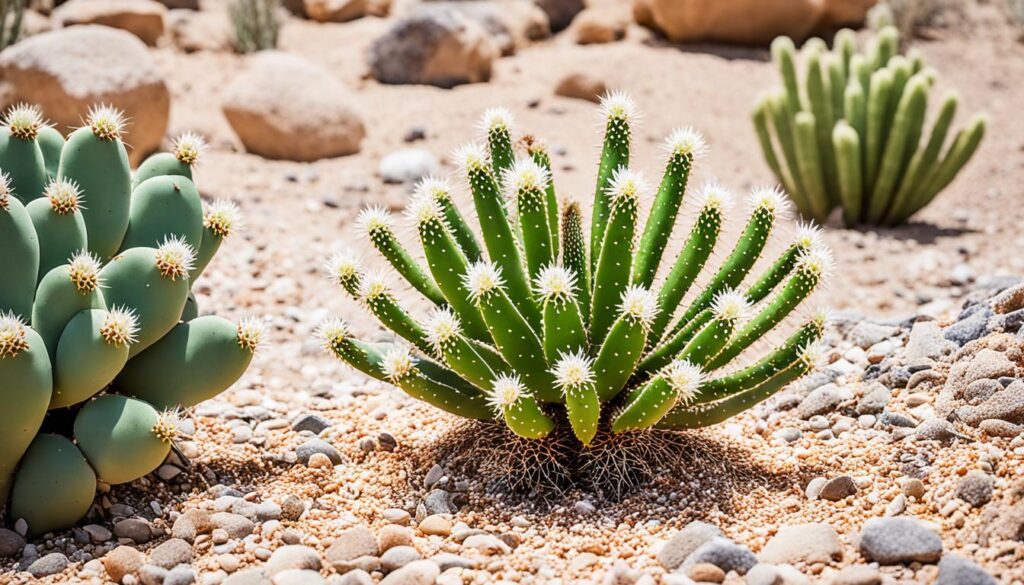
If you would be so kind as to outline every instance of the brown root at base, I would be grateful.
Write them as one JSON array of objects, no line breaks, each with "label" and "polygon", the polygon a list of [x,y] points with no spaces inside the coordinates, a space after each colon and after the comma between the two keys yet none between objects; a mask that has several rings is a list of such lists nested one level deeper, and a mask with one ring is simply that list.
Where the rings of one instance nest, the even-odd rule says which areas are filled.
[{"label": "brown root at base", "polygon": [[711,430],[678,431],[658,429],[614,434],[607,416],[592,443],[586,448],[574,437],[567,421],[560,421],[546,438],[536,440],[519,438],[498,421],[467,421],[455,427],[424,453],[419,466],[424,473],[435,462],[456,475],[481,481],[492,494],[526,502],[564,505],[567,494],[583,492],[603,502],[619,502],[644,489],[660,487],[684,491],[701,491],[703,496],[719,505],[728,503],[734,491],[746,492],[758,485],[784,489],[795,481],[792,476],[756,460],[748,453]]}]

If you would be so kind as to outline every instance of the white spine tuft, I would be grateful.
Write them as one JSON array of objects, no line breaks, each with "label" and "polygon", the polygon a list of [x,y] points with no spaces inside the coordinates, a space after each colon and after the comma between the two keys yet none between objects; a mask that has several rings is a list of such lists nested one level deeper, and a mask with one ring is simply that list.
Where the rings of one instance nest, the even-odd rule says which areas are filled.
[{"label": "white spine tuft", "polygon": [[393,221],[390,210],[380,205],[375,205],[363,209],[358,215],[356,219],[356,224],[363,232],[371,237],[380,232],[386,232],[391,230],[393,226]]},{"label": "white spine tuft", "polygon": [[14,314],[12,310],[7,312],[0,312],[0,359],[10,356],[16,356],[22,351],[27,350],[29,346],[27,338],[27,328],[24,320],[19,316]]},{"label": "white spine tuft", "polygon": [[674,130],[666,140],[665,148],[670,156],[676,155],[689,156],[693,161],[703,157],[709,149],[702,134],[692,127],[682,127]]},{"label": "white spine tuft", "polygon": [[802,349],[799,360],[808,368],[812,369],[817,367],[823,363],[825,355],[827,351],[827,345],[816,342],[809,344]]},{"label": "white spine tuft", "polygon": [[191,166],[197,164],[202,154],[207,149],[207,144],[203,137],[194,132],[184,132],[174,139],[172,146],[175,157],[182,163]]},{"label": "white spine tuft", "polygon": [[647,196],[649,192],[649,187],[641,172],[636,172],[624,167],[621,167],[613,173],[612,179],[606,191],[607,195],[614,200],[633,199],[639,201]]},{"label": "white spine tuft", "polygon": [[410,374],[415,366],[415,361],[410,352],[409,348],[401,346],[395,346],[388,350],[382,358],[381,368],[387,378],[393,382],[397,382]]},{"label": "white spine tuft", "polygon": [[87,118],[87,123],[91,128],[95,135],[105,140],[111,140],[120,137],[126,123],[124,112],[111,105],[100,104],[89,107]]},{"label": "white spine tuft", "polygon": [[131,345],[137,341],[138,325],[138,319],[135,311],[126,307],[120,307],[114,306],[109,309],[100,328],[100,333],[106,342],[119,347]]},{"label": "white spine tuft", "polygon": [[362,300],[370,302],[382,297],[391,293],[391,288],[386,271],[377,269],[370,271],[365,275],[360,284],[359,295]]},{"label": "white spine tuft", "polygon": [[677,404],[686,405],[692,404],[706,378],[701,368],[686,360],[675,360],[662,369],[659,375],[667,381],[677,396]]},{"label": "white spine tuft", "polygon": [[628,287],[622,295],[622,299],[620,307],[620,311],[639,322],[645,327],[649,326],[654,320],[659,310],[657,299],[657,295],[646,288],[634,285]]},{"label": "white spine tuft", "polygon": [[748,198],[749,205],[753,209],[765,209],[769,211],[776,217],[786,217],[790,206],[787,198],[783,191],[777,187],[760,187],[752,190]]},{"label": "white spine tuft", "polygon": [[502,373],[495,378],[492,384],[492,391],[487,395],[487,400],[493,410],[499,413],[505,408],[513,406],[522,398],[531,396],[521,381],[518,375]]},{"label": "white spine tuft", "polygon": [[584,350],[580,349],[574,352],[562,352],[551,371],[555,379],[556,386],[565,392],[583,387],[595,382],[595,374],[593,370],[593,359],[586,356]]},{"label": "white spine tuft", "polygon": [[505,171],[502,178],[505,192],[507,197],[514,200],[519,193],[531,191],[536,192],[543,192],[547,187],[550,180],[550,175],[548,171],[529,158],[522,158],[515,161],[512,167]]},{"label": "white spine tuft", "polygon": [[242,220],[240,209],[237,204],[232,201],[224,199],[220,199],[213,202],[207,206],[204,211],[204,227],[210,229],[217,237],[224,238],[228,237],[232,232],[241,228]]},{"label": "white spine tuft", "polygon": [[438,201],[438,202],[450,199],[453,188],[451,182],[447,179],[434,176],[429,176],[420,180],[416,185],[414,189],[414,193],[419,196],[428,196]]},{"label": "white spine tuft", "polygon": [[808,222],[801,222],[796,227],[794,235],[794,245],[802,249],[806,250],[819,248],[824,246],[823,241],[823,231],[820,227]]},{"label": "white spine tuft", "polygon": [[426,322],[425,327],[427,340],[436,351],[440,354],[443,350],[444,345],[460,334],[461,330],[461,325],[459,319],[449,307],[435,307],[431,312]]},{"label": "white spine tuft", "polygon": [[452,154],[452,158],[456,166],[464,173],[483,168],[488,168],[488,156],[484,148],[479,143],[468,143],[456,149]]},{"label": "white spine tuft", "polygon": [[797,264],[797,269],[811,273],[819,277],[819,281],[827,280],[831,275],[834,265],[834,261],[831,251],[827,246],[819,245],[819,246],[807,249],[801,255]]},{"label": "white spine tuft", "polygon": [[417,226],[435,221],[444,221],[443,211],[439,202],[436,198],[429,193],[423,192],[417,192],[410,201],[405,210],[405,216]]},{"label": "white spine tuft", "polygon": [[485,261],[478,261],[469,266],[466,273],[463,277],[463,281],[471,299],[478,301],[488,294],[504,287],[504,281],[502,277],[500,267],[492,263]]},{"label": "white spine tuft", "polygon": [[265,338],[267,329],[264,319],[257,317],[248,317],[241,320],[237,326],[237,340],[240,347],[254,353]]},{"label": "white spine tuft", "polygon": [[348,249],[331,256],[324,266],[326,275],[330,279],[338,283],[342,283],[355,277],[361,273],[362,269],[361,259],[354,250]]},{"label": "white spine tuft", "polygon": [[750,304],[744,295],[737,290],[727,289],[716,294],[712,302],[711,308],[715,318],[723,321],[744,322],[748,316],[751,308]]},{"label": "white spine tuft", "polygon": [[716,181],[711,180],[704,183],[697,194],[698,209],[714,209],[722,213],[728,211],[732,206],[734,202],[734,197],[731,191]]},{"label": "white spine tuft", "polygon": [[538,295],[544,300],[567,299],[572,298],[575,293],[577,285],[575,275],[563,267],[556,265],[550,265],[542,269],[536,277],[535,281]]},{"label": "white spine tuft", "polygon": [[99,276],[101,269],[101,263],[98,257],[85,250],[81,250],[73,254],[69,261],[69,266],[68,273],[69,277],[76,287],[79,292],[91,292],[97,289],[100,285],[100,280]]},{"label": "white spine tuft", "polygon": [[600,110],[602,117],[608,120],[620,119],[629,122],[633,122],[637,117],[637,109],[635,101],[627,94],[620,90],[614,90],[602,96],[600,104]]},{"label": "white spine tuft", "polygon": [[514,117],[508,109],[503,107],[494,107],[486,110],[481,117],[478,128],[487,133],[494,131],[511,131],[514,125]]},{"label": "white spine tuft", "polygon": [[187,277],[190,272],[194,267],[195,255],[195,249],[179,236],[168,236],[156,251],[156,265],[161,274],[165,277],[174,280]]},{"label": "white spine tuft", "polygon": [[350,329],[347,322],[339,318],[329,318],[321,323],[317,328],[315,335],[321,342],[325,349],[333,353],[337,352],[341,346],[351,335]]}]

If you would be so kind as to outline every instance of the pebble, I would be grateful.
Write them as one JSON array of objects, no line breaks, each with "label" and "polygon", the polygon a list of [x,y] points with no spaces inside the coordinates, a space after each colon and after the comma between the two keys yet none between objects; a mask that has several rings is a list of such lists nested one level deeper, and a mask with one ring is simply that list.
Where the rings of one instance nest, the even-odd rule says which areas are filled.
[{"label": "pebble", "polygon": [[127,518],[116,523],[113,530],[114,534],[119,538],[129,538],[137,544],[144,544],[149,542],[152,538],[152,529],[146,520],[138,518]]},{"label": "pebble", "polygon": [[309,458],[306,464],[308,467],[316,469],[327,469],[333,467],[333,465],[329,457],[321,453],[313,453]]},{"label": "pebble", "polygon": [[877,569],[867,565],[849,565],[842,568],[832,581],[830,585],[881,585],[882,581],[881,575]]},{"label": "pebble", "polygon": [[191,545],[182,539],[176,538],[171,538],[154,548],[149,555],[149,562],[152,564],[168,570],[183,564],[191,564],[193,557],[193,553]]},{"label": "pebble", "polygon": [[757,558],[748,548],[723,537],[715,537],[701,545],[688,556],[684,564],[687,567],[702,563],[711,563],[726,572],[734,571],[741,575],[745,574],[750,568],[757,564]]},{"label": "pebble", "polygon": [[378,542],[373,533],[366,526],[356,526],[342,532],[333,542],[324,554],[329,563],[336,565],[342,562],[352,561],[360,557],[368,556],[375,557],[380,554]]},{"label": "pebble", "polygon": [[297,432],[309,431],[315,435],[319,435],[323,431],[332,426],[332,422],[316,414],[302,414],[292,423],[292,429]]},{"label": "pebble", "polygon": [[422,557],[414,547],[410,546],[401,545],[387,549],[381,556],[381,566],[385,572],[391,572],[401,568],[410,563],[422,559]]},{"label": "pebble", "polygon": [[169,572],[167,569],[151,564],[147,564],[138,569],[138,577],[142,584],[143,585],[162,585],[167,577]]},{"label": "pebble", "polygon": [[296,521],[301,517],[305,510],[305,505],[300,497],[293,495],[288,495],[281,504],[281,519],[288,521]]},{"label": "pebble", "polygon": [[821,486],[818,496],[821,499],[832,501],[838,501],[857,493],[857,486],[851,477],[847,475],[842,475],[829,480]]},{"label": "pebble", "polygon": [[802,437],[802,432],[798,429],[790,427],[779,429],[779,430],[774,433],[775,436],[788,443],[792,443],[798,440]]},{"label": "pebble", "polygon": [[960,346],[962,346],[985,335],[988,331],[988,324],[989,320],[994,314],[991,310],[986,307],[982,307],[969,315],[946,328],[944,332],[944,338]]},{"label": "pebble", "polygon": [[295,451],[299,461],[308,466],[311,457],[315,454],[321,454],[327,457],[333,465],[341,465],[344,461],[343,457],[337,449],[325,441],[318,438],[313,438],[303,443],[297,447]]},{"label": "pebble", "polygon": [[196,574],[193,568],[188,566],[178,566],[168,572],[163,581],[163,585],[190,585],[196,581]]},{"label": "pebble", "polygon": [[843,550],[837,533],[831,526],[821,523],[809,523],[781,527],[761,551],[758,557],[761,562],[770,564],[825,563],[842,558]]},{"label": "pebble", "polygon": [[981,507],[991,501],[993,495],[994,479],[993,477],[983,472],[975,470],[970,472],[960,480],[956,492],[956,496],[976,508]]},{"label": "pebble", "polygon": [[700,521],[693,521],[677,533],[663,545],[657,555],[658,562],[669,571],[673,571],[682,565],[690,555],[702,545],[717,537],[723,536],[721,530],[716,526]]},{"label": "pebble", "polygon": [[813,430],[821,431],[829,428],[829,423],[828,419],[820,415],[816,415],[810,418],[808,422],[810,426]]},{"label": "pebble", "polygon": [[67,556],[58,552],[53,552],[42,557],[34,561],[28,566],[27,570],[34,578],[41,578],[63,572],[67,567],[69,563]]},{"label": "pebble", "polygon": [[918,520],[905,517],[891,517],[889,518],[872,518],[867,521],[860,532],[859,547],[862,554],[869,560],[885,565],[915,562],[932,563],[938,561],[942,553],[942,539]]},{"label": "pebble", "polygon": [[240,515],[228,512],[218,512],[210,516],[211,525],[215,528],[219,528],[225,530],[231,539],[241,539],[253,533],[255,529],[255,525],[251,520]]},{"label": "pebble", "polygon": [[384,183],[412,183],[422,178],[439,172],[440,166],[438,161],[434,154],[427,150],[419,148],[409,148],[392,152],[384,156],[379,163],[378,171]]},{"label": "pebble", "polygon": [[917,427],[914,433],[917,440],[926,441],[933,441],[948,442],[959,437],[953,424],[946,420],[938,418],[932,418],[926,420]]},{"label": "pebble", "polygon": [[817,500],[820,495],[821,490],[828,481],[827,478],[822,477],[818,477],[811,480],[805,488],[805,495],[809,501]]},{"label": "pebble", "polygon": [[390,524],[393,524],[403,526],[407,526],[411,520],[411,516],[408,511],[392,508],[384,511],[382,514],[383,519]]},{"label": "pebble", "polygon": [[1014,438],[1024,433],[1024,425],[1015,424],[1010,422],[998,419],[986,419],[981,422],[978,428],[983,432],[992,437]]},{"label": "pebble", "polygon": [[776,567],[772,565],[764,563],[759,563],[748,571],[745,577],[746,585],[782,585],[780,574]]},{"label": "pebble", "polygon": [[868,321],[859,321],[848,334],[848,339],[858,347],[865,349],[887,340],[895,336],[899,333],[900,329],[894,326],[875,323]]},{"label": "pebble", "polygon": [[878,417],[878,422],[884,425],[903,428],[915,428],[918,423],[913,419],[905,415],[886,410]]},{"label": "pebble", "polygon": [[391,573],[380,581],[380,585],[433,585],[440,574],[439,566],[428,560],[419,560],[411,563]]},{"label": "pebble", "polygon": [[450,495],[447,491],[440,489],[432,489],[424,498],[422,503],[427,515],[440,514],[453,514],[458,510],[453,506]]},{"label": "pebble", "polygon": [[804,420],[811,418],[812,416],[824,414],[832,412],[843,400],[843,393],[836,384],[829,383],[814,390],[803,399],[797,408],[797,414]]},{"label": "pebble", "polygon": [[425,535],[447,536],[451,533],[452,527],[452,523],[442,515],[436,514],[428,516],[418,524],[419,531]]},{"label": "pebble", "polygon": [[263,569],[259,568],[251,568],[236,573],[226,578],[221,585],[273,585]]},{"label": "pebble", "polygon": [[0,528],[0,558],[13,558],[20,554],[25,546],[26,542],[23,536],[11,530],[4,528]]},{"label": "pebble", "polygon": [[938,576],[934,585],[997,585],[997,581],[971,560],[956,554],[945,554],[938,565]]},{"label": "pebble", "polygon": [[695,581],[711,583],[722,583],[725,579],[725,573],[721,568],[709,563],[699,563],[690,567],[688,573],[689,577]]},{"label": "pebble", "polygon": [[287,545],[279,548],[272,553],[264,568],[267,574],[272,577],[284,571],[295,570],[306,570],[319,571],[321,567],[321,558],[315,549],[301,545]]},{"label": "pebble", "polygon": [[339,577],[331,580],[331,585],[374,585],[374,578],[366,571],[361,569],[355,569],[345,573]]},{"label": "pebble", "polygon": [[424,477],[423,482],[424,488],[429,490],[439,483],[444,476],[444,470],[440,465],[434,464],[428,471]]},{"label": "pebble", "polygon": [[907,365],[929,364],[934,360],[952,351],[957,346],[945,338],[941,328],[933,321],[924,321],[913,324],[904,355],[904,360]]},{"label": "pebble", "polygon": [[584,516],[588,516],[594,514],[596,511],[596,507],[590,502],[585,500],[581,500],[576,502],[573,507],[574,511],[578,514]]},{"label": "pebble", "polygon": [[502,540],[490,534],[475,534],[465,539],[463,545],[465,548],[474,549],[484,554],[490,555],[499,554],[507,554],[511,552],[512,548]]},{"label": "pebble", "polygon": [[888,504],[885,511],[885,516],[896,516],[900,515],[905,511],[907,502],[907,496],[904,494],[898,494]]},{"label": "pebble", "polygon": [[914,478],[907,478],[903,484],[903,493],[910,497],[914,498],[916,500],[920,500],[925,494],[926,489],[924,484],[920,479]]},{"label": "pebble", "polygon": [[145,555],[132,547],[122,545],[109,552],[101,559],[105,570],[110,579],[115,582],[121,582],[124,576],[136,573],[145,561]]}]

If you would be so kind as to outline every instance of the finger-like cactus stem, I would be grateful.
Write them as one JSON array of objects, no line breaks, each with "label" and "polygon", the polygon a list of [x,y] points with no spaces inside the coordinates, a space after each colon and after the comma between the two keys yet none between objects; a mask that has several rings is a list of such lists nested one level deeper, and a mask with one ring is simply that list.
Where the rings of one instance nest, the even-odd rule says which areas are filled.
[{"label": "finger-like cactus stem", "polygon": [[504,420],[509,429],[518,436],[530,439],[539,439],[549,434],[554,427],[554,423],[543,411],[537,402],[515,374],[501,374],[489,384],[491,388],[489,399],[491,406]]},{"label": "finger-like cactus stem", "polygon": [[205,140],[198,134],[191,132],[184,132],[173,141],[172,152],[157,153],[152,155],[140,164],[134,175],[132,183],[133,190],[149,179],[159,176],[181,176],[193,180],[193,168],[198,164],[201,157],[207,146]]},{"label": "finger-like cactus stem", "polygon": [[600,400],[594,385],[595,379],[592,359],[587,357],[581,352],[568,352],[561,355],[551,370],[557,388],[563,392],[567,415],[574,433],[578,440],[585,445],[589,444],[597,433],[600,416]]},{"label": "finger-like cactus stem", "polygon": [[26,205],[33,200],[40,197],[47,181],[46,164],[38,140],[39,133],[46,125],[40,110],[34,106],[26,104],[17,104],[5,114],[0,132],[0,168],[10,177],[10,190]]},{"label": "finger-like cactus stem", "polygon": [[39,243],[39,279],[46,275],[50,270],[65,263],[77,252],[87,247],[87,232],[82,213],[84,209],[77,186],[71,181],[55,180],[47,184],[42,197],[31,201],[25,208],[32,220]]},{"label": "finger-like cactus stem", "polygon": [[511,133],[511,129],[514,124],[514,119],[510,111],[504,108],[491,108],[485,111],[481,119],[480,126],[486,135],[491,164],[495,176],[501,177],[507,170],[511,169],[515,161],[515,157]]},{"label": "finger-like cactus stem", "polygon": [[591,329],[591,342],[596,345],[602,342],[617,314],[617,307],[629,283],[634,251],[634,240],[639,200],[647,194],[647,186],[642,176],[625,168],[621,168],[614,174],[607,196],[610,200],[610,211],[604,238],[594,273],[591,313],[589,322]]},{"label": "finger-like cactus stem", "polygon": [[8,514],[12,518],[26,520],[29,536],[35,538],[47,533],[73,525],[86,515],[93,501],[97,488],[96,474],[74,443],[62,436],[50,434],[38,434],[22,459],[14,481]]},{"label": "finger-like cactus stem", "polygon": [[74,316],[63,330],[56,348],[53,370],[54,384],[50,408],[61,408],[88,400],[108,386],[127,363],[130,345],[134,342],[137,329],[137,319],[131,311],[119,308],[113,308],[109,311],[99,309],[83,310]]},{"label": "finger-like cactus stem", "polygon": [[617,433],[626,431],[650,428],[656,424],[670,411],[678,405],[687,406],[692,403],[702,385],[703,375],[700,368],[686,361],[673,361],[632,395],[626,406],[613,421],[612,430]]},{"label": "finger-like cactus stem", "polygon": [[138,247],[157,247],[169,237],[178,237],[195,250],[199,250],[203,239],[203,223],[204,215],[199,193],[192,181],[185,176],[156,176],[141,183],[132,192],[131,206],[128,227],[121,245],[122,250]]},{"label": "finger-like cactus stem", "polygon": [[201,240],[193,267],[189,275],[190,283],[194,284],[206,269],[223,242],[227,238],[235,231],[241,228],[242,218],[238,206],[230,200],[217,200],[204,207],[202,220],[203,230]]},{"label": "finger-like cactus stem", "polygon": [[553,252],[553,257],[558,258],[561,248],[559,228],[559,206],[554,185],[554,181],[550,179],[552,175],[552,167],[550,155],[545,145],[537,139],[528,136],[523,138],[528,154],[534,162],[547,172],[549,178],[545,193],[545,203],[549,232],[552,238]]},{"label": "finger-like cactus stem", "polygon": [[591,270],[596,274],[597,266],[604,241],[606,228],[611,210],[610,189],[613,183],[615,173],[621,168],[629,168],[632,131],[631,127],[636,117],[636,107],[631,97],[621,92],[614,91],[602,97],[601,104],[601,112],[605,122],[605,131],[594,199],[590,238]]},{"label": "finger-like cactus stem", "polygon": [[492,418],[493,414],[484,396],[479,394],[471,395],[463,393],[429,376],[422,370],[416,367],[417,361],[406,348],[395,346],[382,355],[379,367],[388,381],[394,384],[411,396],[448,412],[469,418],[484,420]]},{"label": "finger-like cactus stem", "polygon": [[387,209],[378,206],[365,209],[359,215],[357,222],[375,248],[381,253],[402,277],[427,298],[436,304],[442,305],[447,303],[442,292],[430,277],[405,249],[398,240],[393,230],[391,216]]},{"label": "finger-like cactus stem", "polygon": [[9,174],[0,173],[0,249],[5,250],[0,256],[0,272],[5,276],[0,286],[0,313],[9,312],[27,319],[31,317],[39,272],[40,256],[39,243],[32,220],[24,205],[11,191]]},{"label": "finger-like cactus stem", "polygon": [[554,259],[554,248],[548,220],[546,194],[550,178],[547,171],[531,159],[520,159],[505,171],[504,178],[506,196],[515,207],[528,274],[531,278],[535,277],[542,267],[549,265]]},{"label": "finger-like cactus stem", "polygon": [[589,322],[591,302],[591,294],[592,284],[590,266],[587,254],[585,238],[583,232],[581,211],[577,202],[573,201],[566,204],[561,211],[561,224],[563,247],[562,253],[563,257],[562,264],[574,277],[577,291],[576,296],[577,304],[585,322]]},{"label": "finger-like cactus stem", "polygon": [[165,424],[161,424],[161,414],[148,403],[136,399],[108,394],[90,401],[79,411],[74,424],[75,442],[99,478],[109,484],[127,483],[145,475],[159,466],[170,452],[170,441],[166,440]]},{"label": "finger-like cactus stem", "polygon": [[559,266],[549,266],[540,272],[537,278],[536,289],[542,301],[543,319],[543,343],[544,353],[548,363],[554,363],[563,351],[584,351],[587,346],[587,334],[582,315],[575,299],[575,293],[578,288],[576,280],[571,272]]},{"label": "finger-like cactus stem", "polygon": [[658,311],[656,296],[646,289],[638,286],[632,286],[623,293],[619,317],[613,324],[598,351],[594,363],[595,387],[601,401],[608,401],[615,397],[623,389],[634,372],[646,346],[647,333]]}]

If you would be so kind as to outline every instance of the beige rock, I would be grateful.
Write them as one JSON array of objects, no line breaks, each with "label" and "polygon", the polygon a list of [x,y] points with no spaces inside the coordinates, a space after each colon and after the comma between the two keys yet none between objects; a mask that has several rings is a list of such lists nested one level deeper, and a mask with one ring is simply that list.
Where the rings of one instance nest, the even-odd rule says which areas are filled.
[{"label": "beige rock", "polygon": [[132,547],[128,546],[119,546],[100,559],[111,581],[117,583],[121,582],[124,576],[135,574],[141,566],[145,563],[146,559],[144,554]]},{"label": "beige rock", "polygon": [[494,0],[490,1],[466,2],[458,5],[459,11],[482,25],[494,42],[498,45],[502,55],[510,55],[534,42],[552,36],[547,15],[536,5],[516,0]]},{"label": "beige rock", "polygon": [[778,35],[787,35],[799,40],[805,38],[822,18],[825,7],[825,0],[731,0],[727,2],[719,0],[651,0],[650,7],[654,21],[669,39],[675,42],[706,41],[715,41],[749,45],[767,45]]},{"label": "beige rock", "polygon": [[483,26],[453,6],[445,5],[429,6],[420,7],[408,16],[395,22],[388,32],[374,42],[370,49],[369,64],[373,77],[382,83],[401,84],[425,84],[448,88],[461,84],[489,81],[492,71],[492,63],[500,54],[499,46],[492,40]]},{"label": "beige rock", "polygon": [[597,44],[614,42],[623,39],[626,33],[626,22],[622,14],[615,10],[608,9],[588,8],[578,15],[571,26],[576,42],[581,45],[590,44]]},{"label": "beige rock", "polygon": [[170,108],[170,95],[162,74],[143,43],[136,37],[128,32],[97,25],[83,25],[44,33],[24,40],[0,54],[0,101],[5,106],[20,101],[37,104],[56,127],[64,132],[78,126],[90,106],[104,102],[122,110],[131,122],[124,137],[125,143],[131,145],[130,158],[135,165],[159,147],[167,128]]},{"label": "beige rock", "polygon": [[301,161],[308,161],[357,153],[365,134],[363,119],[352,106],[349,90],[328,71],[296,56],[278,52],[262,52],[251,58],[245,70],[239,74],[225,91],[223,112],[248,152],[268,158]]},{"label": "beige rock", "polygon": [[230,24],[225,13],[212,11],[205,12],[182,9],[176,9],[169,12],[167,20],[169,35],[175,45],[180,49],[188,53],[200,51],[214,51],[227,50],[231,48],[231,37]]},{"label": "beige rock", "polygon": [[320,22],[345,22],[368,16],[387,16],[391,10],[392,0],[303,0],[303,6],[305,14],[308,18]]},{"label": "beige rock", "polygon": [[632,8],[633,19],[640,25],[658,32],[662,32],[660,28],[654,19],[652,4],[655,0],[634,0]]},{"label": "beige rock", "polygon": [[419,531],[425,535],[447,536],[451,533],[452,527],[452,522],[443,516],[434,514],[436,515],[427,516],[418,526]]},{"label": "beige rock", "polygon": [[135,35],[148,45],[155,46],[163,32],[167,8],[162,4],[154,0],[70,0],[52,11],[52,19],[60,26],[65,27],[81,24],[97,24],[125,30]]},{"label": "beige rock", "polygon": [[869,9],[876,4],[878,0],[825,0],[825,10],[818,28],[825,29],[832,29],[844,26],[857,25],[864,22]]},{"label": "beige rock", "polygon": [[599,103],[602,95],[606,93],[607,89],[605,82],[601,80],[584,73],[572,73],[561,79],[554,90],[555,95],[572,98],[585,100]]}]

